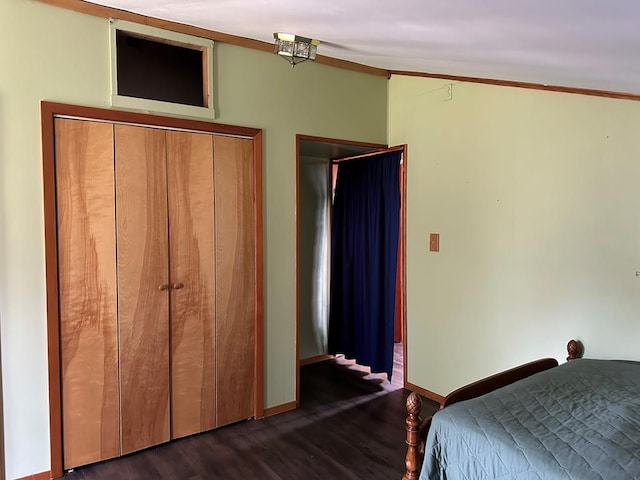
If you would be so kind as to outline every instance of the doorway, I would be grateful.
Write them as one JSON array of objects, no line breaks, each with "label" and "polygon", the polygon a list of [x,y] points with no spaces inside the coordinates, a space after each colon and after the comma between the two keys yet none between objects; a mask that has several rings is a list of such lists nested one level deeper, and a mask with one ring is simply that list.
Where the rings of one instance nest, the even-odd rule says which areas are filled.
[{"label": "doorway", "polygon": [[[337,161],[383,151],[388,147],[384,145],[301,135],[297,135],[296,140],[296,353],[296,404],[300,405],[300,367],[332,358],[327,352],[329,315],[330,241],[331,209]],[[394,360],[401,362],[400,375],[404,378],[404,322],[405,300],[404,287],[404,244],[405,186],[406,150],[403,146],[403,160],[401,177],[401,201],[396,314],[399,320],[396,324],[396,344]],[[339,356],[336,361],[357,368],[354,363]]]}]

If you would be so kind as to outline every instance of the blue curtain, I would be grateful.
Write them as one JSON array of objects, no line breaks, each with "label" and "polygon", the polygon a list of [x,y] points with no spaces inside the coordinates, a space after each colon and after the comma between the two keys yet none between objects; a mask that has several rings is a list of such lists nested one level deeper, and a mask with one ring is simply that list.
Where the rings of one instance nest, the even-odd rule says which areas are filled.
[{"label": "blue curtain", "polygon": [[355,359],[358,364],[370,366],[373,373],[386,372],[390,381],[393,367],[394,325],[400,202],[399,172],[401,152],[396,151],[356,160],[339,163],[331,223],[331,276],[330,297],[329,352],[333,354],[343,353],[347,359]]}]

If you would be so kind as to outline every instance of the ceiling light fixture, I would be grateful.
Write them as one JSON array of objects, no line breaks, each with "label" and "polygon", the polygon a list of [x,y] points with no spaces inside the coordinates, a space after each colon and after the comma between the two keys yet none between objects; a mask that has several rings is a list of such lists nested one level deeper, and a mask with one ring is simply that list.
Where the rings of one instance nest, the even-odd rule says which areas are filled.
[{"label": "ceiling light fixture", "polygon": [[317,47],[321,41],[291,34],[283,33],[274,33],[275,43],[274,53],[278,54],[294,67],[297,64],[308,60],[313,61],[316,57]]}]

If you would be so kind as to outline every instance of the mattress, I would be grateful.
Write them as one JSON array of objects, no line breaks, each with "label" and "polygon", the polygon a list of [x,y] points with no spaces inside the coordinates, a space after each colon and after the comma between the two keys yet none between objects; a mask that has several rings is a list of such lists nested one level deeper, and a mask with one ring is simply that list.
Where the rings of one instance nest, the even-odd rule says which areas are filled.
[{"label": "mattress", "polygon": [[640,479],[640,363],[583,359],[570,362],[534,375],[480,397],[451,405],[435,414],[426,441],[421,480],[529,479],[562,480],[570,479],[581,480],[599,479],[608,480]]}]

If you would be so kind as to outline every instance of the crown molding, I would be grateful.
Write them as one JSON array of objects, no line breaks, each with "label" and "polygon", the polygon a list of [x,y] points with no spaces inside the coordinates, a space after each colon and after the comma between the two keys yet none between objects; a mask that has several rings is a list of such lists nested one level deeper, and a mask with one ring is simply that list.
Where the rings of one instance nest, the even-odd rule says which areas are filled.
[{"label": "crown molding", "polygon": [[[208,39],[218,42],[268,52],[273,52],[273,44],[262,41],[215,31],[207,29],[134,13],[119,9],[91,3],[81,0],[35,0],[42,3],[86,14],[104,18],[112,18],[141,24],[176,32]],[[389,78],[390,74],[388,70],[364,65],[350,61],[319,55],[315,58],[315,63],[377,76],[383,76]]]},{"label": "crown molding", "polygon": [[[171,31],[205,38],[218,42],[268,52],[273,52],[273,45],[267,42],[229,34],[134,13],[81,0],[35,0],[43,3],[103,18],[114,18],[151,26]],[[412,76],[491,85],[530,89],[544,91],[566,93],[636,101],[640,101],[640,94],[603,90],[560,86],[535,83],[435,73],[383,69],[322,55],[317,55],[315,62],[321,64],[367,74],[389,78],[393,75]]]},{"label": "crown molding", "polygon": [[612,91],[551,85],[535,83],[473,77],[452,75],[435,73],[389,70],[391,75],[409,76],[431,78],[463,82],[484,84],[537,90],[544,91],[566,93],[619,99],[640,101],[640,95],[636,94]]}]

